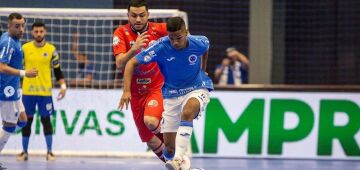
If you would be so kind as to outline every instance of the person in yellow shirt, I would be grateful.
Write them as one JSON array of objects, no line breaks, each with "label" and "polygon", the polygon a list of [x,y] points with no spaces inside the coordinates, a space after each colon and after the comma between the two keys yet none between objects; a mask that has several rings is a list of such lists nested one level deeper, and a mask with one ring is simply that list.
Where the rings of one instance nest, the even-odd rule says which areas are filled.
[{"label": "person in yellow shirt", "polygon": [[65,96],[66,88],[64,77],[60,68],[59,56],[54,45],[51,44],[45,40],[46,32],[46,27],[44,23],[40,22],[35,22],[32,26],[32,32],[33,40],[23,45],[22,47],[24,54],[24,63],[25,69],[32,68],[38,68],[38,77],[31,79],[24,77],[22,87],[23,96],[22,98],[28,119],[28,123],[22,130],[22,140],[23,152],[16,156],[18,160],[28,160],[28,149],[29,139],[31,132],[31,126],[37,105],[39,113],[40,114],[47,146],[47,153],[46,160],[54,160],[55,158],[52,152],[52,137],[53,131],[50,119],[50,115],[54,112],[52,97],[52,85],[51,68],[53,68],[56,79],[60,85],[60,92],[57,98],[59,101]]}]

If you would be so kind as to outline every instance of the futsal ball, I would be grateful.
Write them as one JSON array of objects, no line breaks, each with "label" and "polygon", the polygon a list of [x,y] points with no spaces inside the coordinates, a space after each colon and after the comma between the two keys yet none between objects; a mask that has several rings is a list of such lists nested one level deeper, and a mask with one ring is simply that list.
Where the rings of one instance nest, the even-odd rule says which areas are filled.
[{"label": "futsal ball", "polygon": [[180,170],[190,170],[191,164],[191,162],[188,156],[183,156],[183,159],[180,166]]}]

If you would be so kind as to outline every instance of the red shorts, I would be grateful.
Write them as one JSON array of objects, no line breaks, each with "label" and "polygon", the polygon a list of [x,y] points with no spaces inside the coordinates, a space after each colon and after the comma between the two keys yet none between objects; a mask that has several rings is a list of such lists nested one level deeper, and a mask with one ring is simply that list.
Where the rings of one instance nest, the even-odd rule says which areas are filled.
[{"label": "red shorts", "polygon": [[152,116],[158,118],[160,124],[161,117],[162,119],[163,105],[163,100],[161,90],[156,90],[144,95],[138,96],[140,95],[132,95],[130,103],[131,103],[131,107],[133,114],[133,118],[135,122],[138,132],[143,143],[144,142],[148,142],[155,135],[148,128],[144,123],[144,115],[148,116]]}]

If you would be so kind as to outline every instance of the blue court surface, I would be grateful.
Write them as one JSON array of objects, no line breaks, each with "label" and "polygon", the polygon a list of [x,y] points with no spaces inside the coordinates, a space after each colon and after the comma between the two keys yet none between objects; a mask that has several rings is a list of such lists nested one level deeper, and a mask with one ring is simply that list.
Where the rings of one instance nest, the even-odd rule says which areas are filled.
[{"label": "blue court surface", "polygon": [[[8,170],[118,170],[165,170],[163,164],[155,158],[124,158],[102,157],[56,157],[57,159],[51,162],[46,161],[44,156],[30,156],[28,161],[25,162],[21,161],[16,161],[15,156],[11,155],[2,155],[0,158],[0,162],[3,163]],[[340,169],[349,170],[360,170],[360,161],[356,160],[348,160],[344,161],[340,160],[301,160],[279,159],[234,159],[224,158],[220,159],[214,158],[193,158],[192,161],[194,167],[202,168],[206,170],[342,170]]]}]

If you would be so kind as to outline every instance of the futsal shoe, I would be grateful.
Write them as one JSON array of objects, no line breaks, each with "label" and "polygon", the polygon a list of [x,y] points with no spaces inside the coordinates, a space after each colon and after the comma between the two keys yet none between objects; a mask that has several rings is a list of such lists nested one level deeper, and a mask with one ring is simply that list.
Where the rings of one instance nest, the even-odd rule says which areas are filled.
[{"label": "futsal shoe", "polygon": [[52,152],[48,152],[46,156],[46,160],[49,161],[54,161],[55,159],[55,157],[53,153]]},{"label": "futsal shoe", "polygon": [[28,159],[28,153],[22,152],[16,156],[16,159],[19,161],[27,161]]},{"label": "futsal shoe", "polygon": [[183,156],[183,159],[177,158],[173,159],[175,160],[170,160],[166,162],[165,167],[169,170],[190,170],[191,163],[189,157],[185,156]]},{"label": "futsal shoe", "polygon": [[0,170],[6,170],[8,169],[4,167],[2,163],[0,163]]}]

